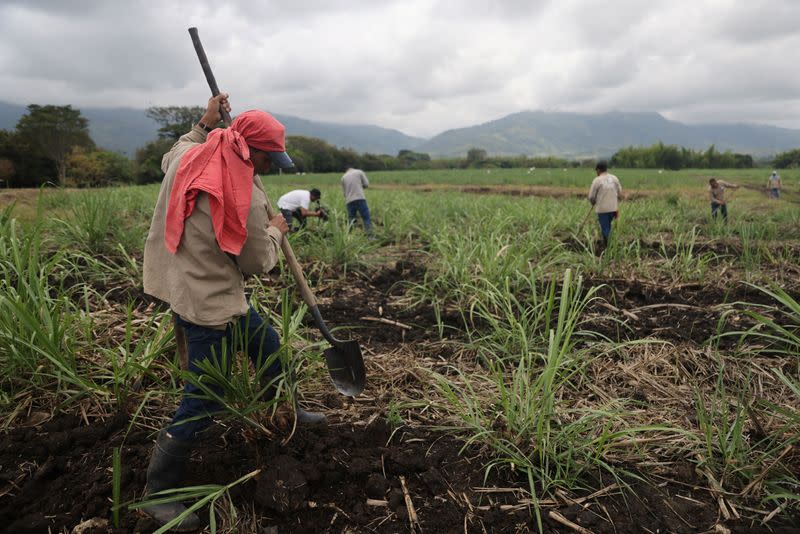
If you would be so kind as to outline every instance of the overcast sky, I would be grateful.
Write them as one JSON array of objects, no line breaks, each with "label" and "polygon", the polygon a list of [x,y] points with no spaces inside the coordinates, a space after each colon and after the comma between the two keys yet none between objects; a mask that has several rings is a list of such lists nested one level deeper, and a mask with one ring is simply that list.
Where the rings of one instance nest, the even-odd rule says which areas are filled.
[{"label": "overcast sky", "polygon": [[221,88],[230,93],[234,112],[255,107],[315,120],[375,124],[426,137],[450,128],[485,122],[521,110],[604,111],[657,111],[682,122],[756,122],[800,129],[800,0],[617,0],[398,0],[186,1],[0,0],[0,100],[23,104],[72,104],[78,107],[145,107],[153,105],[200,105],[208,99],[208,90],[186,29],[196,25]]}]

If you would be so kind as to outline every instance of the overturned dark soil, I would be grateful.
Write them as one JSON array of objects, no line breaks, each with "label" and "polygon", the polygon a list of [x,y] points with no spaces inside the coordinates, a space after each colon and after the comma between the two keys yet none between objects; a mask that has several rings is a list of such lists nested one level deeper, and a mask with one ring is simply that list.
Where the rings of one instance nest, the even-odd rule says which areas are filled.
[{"label": "overturned dark soil", "polygon": [[[423,282],[426,269],[419,258],[408,256],[391,265],[368,274],[348,273],[348,278],[333,290],[317,293],[320,300],[319,308],[323,316],[331,325],[352,328],[352,335],[367,346],[439,340],[435,311],[429,303],[420,303],[410,307],[398,302],[398,298],[405,294],[410,284]],[[458,313],[445,312],[441,319],[447,325],[458,328],[464,328]]]},{"label": "overturned dark soil", "polygon": [[[597,294],[600,298],[587,309],[587,321],[582,328],[618,341],[648,338],[704,344],[721,332],[740,331],[753,325],[753,321],[742,312],[747,308],[743,303],[774,306],[774,301],[766,294],[746,284],[734,281],[717,280],[717,284],[689,283],[672,285],[651,283],[633,279],[588,278],[584,287],[603,286]],[[417,259],[407,258],[396,263],[393,267],[378,270],[370,275],[353,274],[331,292],[330,297],[319,304],[323,315],[332,325],[352,328],[352,335],[367,345],[397,344],[439,340],[439,331],[436,325],[437,315],[429,303],[418,303],[412,307],[397,304],[397,298],[405,293],[408,284],[424,280],[425,266]],[[439,312],[448,335],[456,335],[465,328],[464,320],[458,311],[447,307]],[[735,335],[718,339],[721,347],[729,347],[737,343]],[[800,299],[800,292],[787,290],[793,298]]]},{"label": "overturned dark soil", "polygon": [[[463,441],[422,427],[404,426],[394,432],[386,424],[386,414],[367,400],[349,401],[331,393],[324,401],[329,411],[330,425],[314,429],[299,429],[285,446],[280,439],[257,436],[237,425],[212,427],[193,453],[186,484],[227,484],[259,468],[258,477],[230,490],[232,502],[240,512],[253,510],[257,524],[249,528],[265,532],[410,532],[409,502],[419,519],[413,530],[428,532],[536,532],[533,512],[509,487],[526,488],[523,478],[495,472],[485,481],[483,466],[475,451],[462,451]],[[122,451],[122,502],[140,500],[154,435],[138,426],[128,431],[128,415],[86,423],[74,415],[62,414],[43,424],[12,429],[0,436],[0,532],[67,532],[82,521],[95,518],[111,521],[112,450],[119,446]],[[611,491],[578,505],[572,501],[582,495],[572,495],[542,512],[545,532],[571,532],[549,515],[551,511],[595,533],[713,531],[717,523],[734,532],[798,532],[800,518],[780,515],[765,526],[751,520],[721,521],[715,501],[691,464],[677,464],[658,474],[653,484],[630,479],[632,492]],[[595,303],[589,311],[589,328],[615,339],[657,338],[701,343],[715,333],[724,305],[739,301],[770,303],[764,294],[738,283],[725,288],[688,284],[671,287],[617,279],[593,279],[587,285],[606,284],[600,294],[611,309]],[[318,290],[322,314],[331,325],[353,327],[352,335],[382,358],[382,350],[403,345],[414,355],[423,344],[440,339],[432,307],[424,302],[411,308],[401,305],[405,282],[422,282],[426,270],[420,259],[410,256],[368,274],[349,273],[346,282]],[[125,509],[121,515],[120,529],[102,528],[91,532],[152,532],[158,526],[139,513]],[[614,482],[599,475],[586,481],[585,496]],[[442,318],[451,327],[462,328],[460,315],[451,313]],[[484,486],[496,489],[490,492],[478,491]],[[636,473],[635,466],[619,466]]]},{"label": "overturned dark soil", "polygon": [[[231,496],[236,506],[253,507],[260,519],[260,527],[276,526],[279,532],[339,532],[347,528],[368,532],[402,532],[408,523],[408,511],[399,477],[404,478],[421,527],[430,532],[446,531],[453,525],[465,522],[463,509],[446,495],[448,489],[472,494],[470,486],[482,484],[480,468],[459,457],[459,445],[453,438],[441,438],[421,430],[397,432],[390,443],[390,429],[377,417],[370,425],[340,425],[298,431],[288,445],[262,438],[246,441],[241,428],[212,427],[193,453],[186,484],[229,483],[257,468],[263,469],[257,478],[232,489]],[[122,446],[122,499],[126,502],[141,496],[153,437],[146,431],[134,429],[123,442],[128,418],[120,417],[83,426],[78,418],[64,415],[38,428],[18,428],[0,439],[0,464],[2,468],[2,496],[0,500],[0,525],[5,533],[42,532],[70,529],[87,518],[110,518],[112,447]],[[119,532],[150,532],[158,526],[134,511],[124,511]],[[526,523],[526,512],[491,519],[504,532]],[[479,515],[468,522],[480,523]]]},{"label": "overturned dark soil", "polygon": [[[649,337],[673,341],[684,341],[704,344],[721,332],[742,331],[755,323],[743,313],[745,307],[742,303],[769,305],[775,304],[768,295],[754,288],[741,283],[732,282],[724,287],[705,284],[656,285],[634,280],[612,279],[591,279],[586,282],[593,286],[604,285],[598,294],[610,307],[600,302],[595,302],[588,311],[591,317],[585,328],[602,334],[613,340],[631,340]],[[734,345],[738,341],[734,335],[718,339],[722,347]]]},{"label": "overturned dark soil", "polygon": [[[260,475],[230,490],[231,500],[241,510],[254,510],[259,531],[288,532],[409,532],[409,509],[419,517],[416,528],[426,532],[528,532],[536,530],[531,510],[517,499],[495,475],[484,481],[482,465],[458,453],[462,444],[453,438],[421,429],[401,428],[393,434],[380,417],[361,424],[334,424],[317,429],[300,429],[286,446],[279,439],[255,438],[238,426],[210,428],[193,453],[186,484],[227,484],[260,467]],[[87,518],[111,519],[112,449],[118,446],[122,449],[122,499],[125,503],[141,497],[153,436],[147,431],[135,428],[123,440],[129,420],[124,415],[84,426],[78,417],[62,415],[38,427],[14,429],[0,438],[0,532],[33,533],[68,531]],[[695,532],[713,528],[718,518],[713,501],[687,465],[684,482],[656,485],[632,481],[635,491],[624,494],[613,491],[579,505],[566,500],[559,506],[543,510],[545,532],[563,532],[565,528],[548,516],[550,509],[595,532],[640,532],[644,524],[653,532]],[[93,532],[152,532],[158,526],[138,512],[123,510],[119,529],[105,528]],[[744,521],[725,523],[735,532],[769,532],[764,527]],[[789,532],[800,523],[778,518],[774,522],[775,532]],[[475,488],[485,486],[499,489],[495,492],[478,492]],[[596,481],[601,488],[614,481]]]},{"label": "overturned dark soil", "polygon": [[[672,258],[679,255],[690,254],[695,257],[711,256],[707,259],[712,263],[718,263],[722,260],[741,257],[746,252],[780,258],[800,258],[800,249],[794,241],[788,242],[760,242],[755,240],[749,245],[749,249],[744,249],[741,240],[730,240],[698,241],[692,243],[678,243],[667,241],[638,241],[639,252],[642,257],[661,258]],[[573,233],[562,232],[555,236],[566,250],[582,252],[586,250],[587,244],[584,240],[580,239]],[[594,245],[598,253],[601,246],[601,241],[597,240]]]}]

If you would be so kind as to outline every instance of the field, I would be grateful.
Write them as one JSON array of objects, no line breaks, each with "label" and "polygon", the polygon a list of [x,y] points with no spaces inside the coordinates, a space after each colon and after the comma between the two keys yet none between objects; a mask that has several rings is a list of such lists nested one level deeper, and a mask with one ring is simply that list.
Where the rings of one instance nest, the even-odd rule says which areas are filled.
[{"label": "field", "polygon": [[[618,170],[625,195],[611,245],[603,253],[585,195],[594,173],[586,169],[483,170],[371,173],[368,200],[377,227],[374,241],[358,229],[347,232],[338,175],[269,176],[263,181],[272,198],[297,186],[318,186],[333,218],[290,237],[328,323],[361,343],[368,374],[367,390],[353,400],[336,394],[328,380],[320,352],[326,347],[302,308],[285,265],[248,285],[251,302],[281,332],[284,365],[297,370],[298,382],[285,381],[306,406],[326,412],[330,423],[321,430],[275,425],[272,406],[257,401],[247,364],[237,361],[227,378],[228,404],[194,454],[185,495],[218,532],[797,532],[800,517],[800,170],[783,173],[784,197],[771,201],[762,192],[768,172]],[[143,294],[141,284],[142,249],[158,188],[150,186],[90,190],[0,191],[0,499],[0,532],[68,532],[81,523],[87,532],[151,532],[158,527],[137,512],[155,432],[171,419],[182,383],[168,308]],[[730,224],[711,221],[705,185],[712,175],[745,186],[730,194]]]}]

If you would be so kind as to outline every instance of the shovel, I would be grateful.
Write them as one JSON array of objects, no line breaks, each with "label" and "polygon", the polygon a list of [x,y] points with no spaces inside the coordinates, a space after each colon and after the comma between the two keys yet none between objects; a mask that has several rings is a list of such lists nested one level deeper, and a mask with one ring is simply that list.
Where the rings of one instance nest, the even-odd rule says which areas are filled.
[{"label": "shovel", "polygon": [[[309,308],[316,325],[326,340],[330,343],[331,347],[325,350],[324,354],[330,377],[337,390],[342,394],[353,397],[361,393],[364,389],[366,377],[362,354],[358,343],[354,340],[341,340],[334,338],[322,318],[314,295],[311,291],[305,279],[304,275],[287,238],[283,236],[281,240],[281,248],[303,299]],[[199,38],[197,28],[192,27],[189,31],[192,41],[213,96],[217,96],[220,92]],[[221,109],[224,125],[229,128],[232,121],[229,113],[225,109]],[[271,219],[278,215],[268,198],[267,201],[267,215]]]},{"label": "shovel", "polygon": [[581,233],[592,212],[595,206],[591,205],[588,211],[580,225],[577,230],[576,235]]}]

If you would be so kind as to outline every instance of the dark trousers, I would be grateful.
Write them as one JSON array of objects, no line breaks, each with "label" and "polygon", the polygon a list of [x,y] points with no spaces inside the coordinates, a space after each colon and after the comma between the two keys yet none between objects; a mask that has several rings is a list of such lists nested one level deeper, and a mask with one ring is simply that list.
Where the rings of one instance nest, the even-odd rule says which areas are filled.
[{"label": "dark trousers", "polygon": [[717,211],[721,212],[724,222],[727,222],[728,214],[727,209],[727,205],[722,204],[718,204],[712,203],[711,208],[712,218],[716,220],[717,216]]},{"label": "dark trousers", "polygon": [[294,219],[297,219],[300,228],[305,227],[306,223],[306,217],[303,216],[301,210],[299,209],[292,211],[282,209],[280,210],[286,221],[291,231],[292,228],[292,223]]},{"label": "dark trousers", "polygon": [[602,234],[604,243],[608,243],[610,237],[612,228],[612,221],[617,217],[617,211],[614,212],[598,213],[598,219]]},{"label": "dark trousers", "polygon": [[[176,316],[177,323],[184,328],[188,347],[189,371],[199,376],[203,374],[198,365],[199,361],[214,360],[220,363],[224,348],[229,367],[232,358],[238,351],[245,350],[255,368],[261,367],[268,357],[280,348],[280,340],[276,331],[262,319],[251,306],[248,313],[222,331],[190,323]],[[204,391],[188,381],[185,385],[182,399],[169,429],[170,434],[181,440],[190,440],[211,424],[211,415],[221,410],[220,404],[213,400],[202,397]],[[264,376],[271,377],[278,375],[281,369],[280,361],[276,359],[264,372]],[[223,392],[214,386],[210,386],[215,393],[221,396]]]},{"label": "dark trousers", "polygon": [[357,221],[357,216],[360,215],[363,221],[366,232],[371,232],[372,226],[370,213],[366,199],[359,199],[347,203],[346,206],[348,214],[348,218],[351,225],[355,225]]}]

